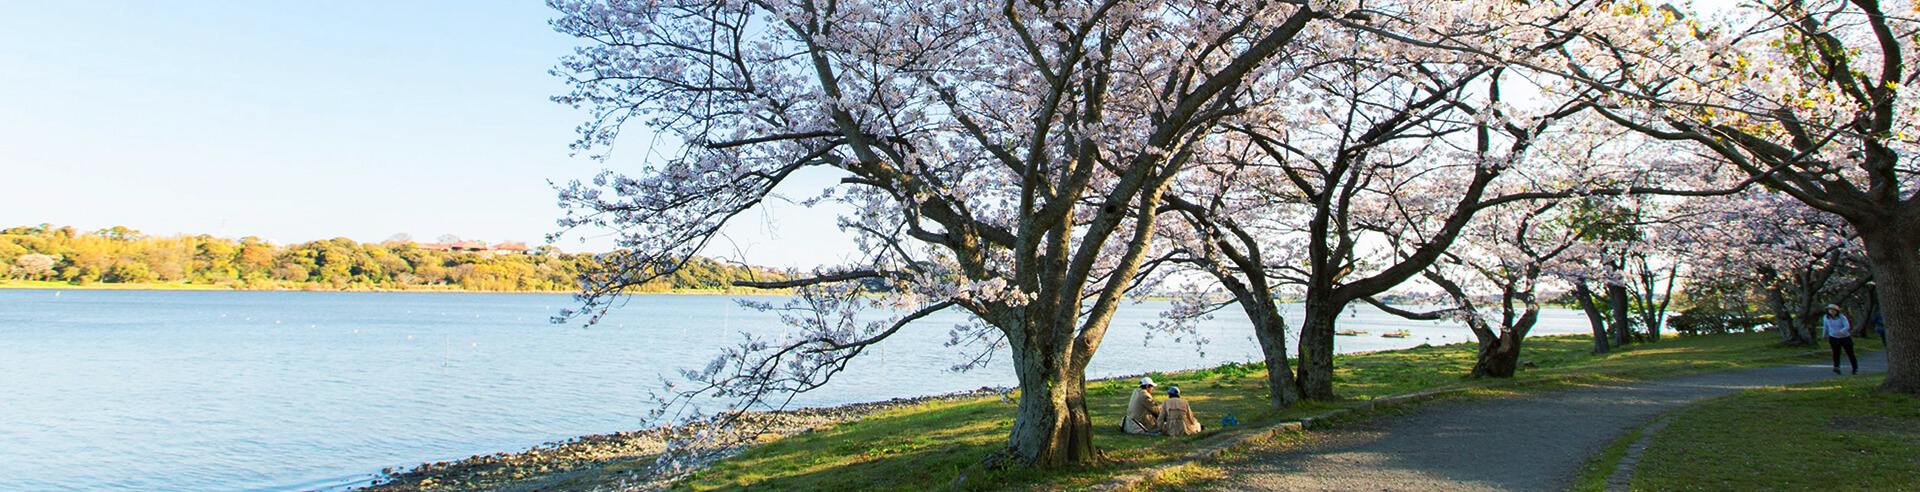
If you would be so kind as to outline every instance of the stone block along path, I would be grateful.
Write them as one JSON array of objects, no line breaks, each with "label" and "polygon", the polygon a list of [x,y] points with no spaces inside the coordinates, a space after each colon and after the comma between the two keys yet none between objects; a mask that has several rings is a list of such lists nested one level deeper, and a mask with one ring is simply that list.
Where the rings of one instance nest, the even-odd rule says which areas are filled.
[{"label": "stone block along path", "polygon": [[[1650,422],[1666,412],[1703,399],[1751,388],[1795,384],[1835,377],[1825,356],[1783,365],[1656,380],[1591,385],[1505,397],[1428,403],[1405,415],[1388,415],[1327,430],[1316,430],[1313,440],[1299,448],[1276,452],[1254,451],[1216,463],[1227,477],[1209,487],[1226,491],[1564,491],[1598,451],[1633,429]],[[1860,354],[1861,373],[1885,371],[1884,351]]]}]

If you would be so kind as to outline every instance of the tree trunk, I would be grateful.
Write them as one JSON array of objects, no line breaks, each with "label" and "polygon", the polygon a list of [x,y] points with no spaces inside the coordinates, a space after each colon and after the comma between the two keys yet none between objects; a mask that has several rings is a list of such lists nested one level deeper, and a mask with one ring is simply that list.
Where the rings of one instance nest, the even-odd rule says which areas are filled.
[{"label": "tree trunk", "polygon": [[1810,292],[1802,295],[1801,308],[1796,318],[1796,328],[1799,332],[1797,336],[1806,340],[1809,346],[1816,346],[1824,339],[1821,319],[1824,317],[1824,306],[1814,297],[1818,292]]},{"label": "tree trunk", "polygon": [[1646,334],[1646,341],[1651,342],[1658,342],[1660,338],[1660,330],[1662,322],[1658,314],[1651,311],[1642,315],[1642,325],[1645,326]]},{"label": "tree trunk", "polygon": [[1629,309],[1628,290],[1624,284],[1609,284],[1606,289],[1608,301],[1612,312],[1612,319],[1610,323],[1614,338],[1611,344],[1616,347],[1622,347],[1633,343],[1633,333]]},{"label": "tree trunk", "polygon": [[1652,320],[1649,324],[1649,341],[1659,342],[1660,338],[1660,332],[1667,318],[1667,310],[1673,298],[1673,291],[1678,281],[1678,263],[1669,267],[1666,275],[1667,281],[1666,286],[1662,293],[1661,298],[1653,311]]},{"label": "tree trunk", "polygon": [[1676,283],[1674,277],[1677,272],[1677,266],[1671,267],[1666,275],[1667,281],[1665,292],[1659,292],[1660,276],[1649,264],[1645,256],[1636,255],[1635,265],[1637,269],[1638,283],[1634,286],[1640,290],[1636,294],[1638,320],[1643,328],[1643,341],[1650,343],[1659,342],[1666,309],[1671,300],[1673,287]]},{"label": "tree trunk", "polygon": [[1481,341],[1477,360],[1468,377],[1473,378],[1512,378],[1517,370],[1523,337],[1520,333],[1512,330],[1502,330],[1496,338]]},{"label": "tree trunk", "polygon": [[1093,458],[1094,450],[1091,440],[1092,428],[1085,400],[1086,388],[1083,368],[1072,368],[1066,357],[1061,357],[1044,350],[1016,350],[1014,354],[1016,372],[1020,383],[1021,393],[1018,410],[1006,452],[1009,457],[1019,464],[1041,468],[1055,468],[1083,463]]},{"label": "tree trunk", "polygon": [[1337,306],[1325,299],[1315,299],[1310,296],[1305,303],[1305,316],[1301,330],[1297,382],[1302,398],[1317,400],[1334,400],[1336,396],[1333,390],[1332,374],[1333,370],[1334,335],[1337,318],[1344,306]]},{"label": "tree trunk", "polygon": [[1773,324],[1776,330],[1780,331],[1783,345],[1796,347],[1814,345],[1814,341],[1804,336],[1798,325],[1797,316],[1788,306],[1785,294],[1781,292],[1779,287],[1769,280],[1769,285],[1766,289],[1770,306],[1773,313]]},{"label": "tree trunk", "polygon": [[1242,298],[1240,304],[1254,323],[1257,339],[1260,344],[1267,368],[1269,393],[1273,407],[1286,407],[1300,400],[1300,393],[1295,381],[1289,356],[1287,343],[1288,327],[1270,298],[1263,302]]},{"label": "tree trunk", "polygon": [[1910,228],[1894,225],[1880,228],[1855,227],[1861,232],[1883,313],[1883,319],[1887,327],[1885,339],[1887,367],[1886,377],[1879,388],[1883,391],[1906,394],[1920,394],[1920,243],[1906,231]]},{"label": "tree trunk", "polygon": [[1594,295],[1584,282],[1575,282],[1575,296],[1588,319],[1593,332],[1593,340],[1594,348],[1592,353],[1596,355],[1608,353],[1611,349],[1606,319],[1602,314],[1594,301]]}]

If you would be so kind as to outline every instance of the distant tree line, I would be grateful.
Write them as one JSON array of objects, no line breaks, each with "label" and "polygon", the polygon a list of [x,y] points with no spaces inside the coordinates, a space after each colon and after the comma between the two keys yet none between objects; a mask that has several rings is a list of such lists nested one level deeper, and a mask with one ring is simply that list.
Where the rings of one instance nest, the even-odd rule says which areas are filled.
[{"label": "distant tree line", "polygon": [[[427,250],[409,241],[366,243],[340,238],[280,246],[252,236],[236,240],[205,235],[160,237],[142,235],[139,231],[120,226],[89,232],[45,224],[0,229],[0,279],[62,282],[78,285],[101,283],[210,285],[241,289],[548,291],[577,290],[579,271],[596,261],[594,254],[565,254],[550,246],[541,246],[526,254]],[[694,258],[673,274],[650,283],[642,290],[655,292],[682,289],[724,289],[735,281],[774,280],[786,278],[769,270],[720,263],[706,258]]]}]

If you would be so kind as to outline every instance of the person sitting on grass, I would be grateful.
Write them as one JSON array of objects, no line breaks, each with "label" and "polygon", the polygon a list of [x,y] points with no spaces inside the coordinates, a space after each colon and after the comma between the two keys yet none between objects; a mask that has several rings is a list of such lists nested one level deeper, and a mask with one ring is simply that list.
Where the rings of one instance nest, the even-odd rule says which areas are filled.
[{"label": "person sitting on grass", "polygon": [[1126,416],[1122,423],[1122,430],[1127,433],[1134,434],[1155,434],[1159,432],[1159,419],[1161,408],[1155,404],[1152,394],[1152,390],[1156,385],[1150,377],[1143,377],[1138,388],[1134,391],[1129,403]]},{"label": "person sitting on grass", "polygon": [[1194,416],[1189,404],[1186,400],[1182,399],[1180,389],[1176,386],[1171,386],[1168,391],[1168,398],[1162,405],[1160,414],[1162,418],[1161,431],[1164,435],[1173,436],[1180,436],[1198,433],[1202,431],[1202,427]]}]

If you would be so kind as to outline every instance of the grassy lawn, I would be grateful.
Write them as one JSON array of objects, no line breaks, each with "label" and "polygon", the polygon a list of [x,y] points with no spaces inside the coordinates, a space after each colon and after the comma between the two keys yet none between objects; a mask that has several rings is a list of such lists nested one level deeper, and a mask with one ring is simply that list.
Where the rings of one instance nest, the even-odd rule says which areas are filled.
[{"label": "grassy lawn", "polygon": [[[1172,462],[1220,434],[1244,431],[1349,405],[1354,402],[1313,402],[1281,410],[1267,406],[1263,365],[1232,364],[1202,371],[1150,375],[1164,385],[1180,385],[1208,432],[1178,438],[1126,435],[1117,428],[1134,379],[1089,382],[1089,409],[1095,426],[1094,444],[1105,456],[1096,464],[1059,471],[966,471],[984,456],[1004,446],[1015,409],[1013,402],[992,398],[936,403],[901,409],[759,446],[698,473],[679,487],[692,490],[916,490],[947,487],[965,470],[969,476],[962,488],[970,490],[1002,489],[1069,490],[1088,488],[1124,471]],[[1638,344],[1602,357],[1590,356],[1591,342],[1585,335],[1529,339],[1522,358],[1538,366],[1522,370],[1519,379],[1613,373],[1610,377],[1668,375],[1743,367],[1743,360],[1799,353],[1807,349],[1776,347],[1777,334],[1756,333],[1668,339],[1658,344]],[[1401,393],[1486,384],[1463,379],[1474,360],[1475,348],[1469,343],[1336,357],[1336,390],[1347,399],[1362,399]],[[1230,411],[1242,424],[1222,430],[1220,418]]]},{"label": "grassy lawn", "polygon": [[1920,399],[1872,391],[1883,378],[1882,374],[1841,378],[1787,387],[1750,390],[1698,404],[1658,432],[1631,479],[1631,490],[1666,491],[1862,490],[1914,490],[1920,487]]}]

